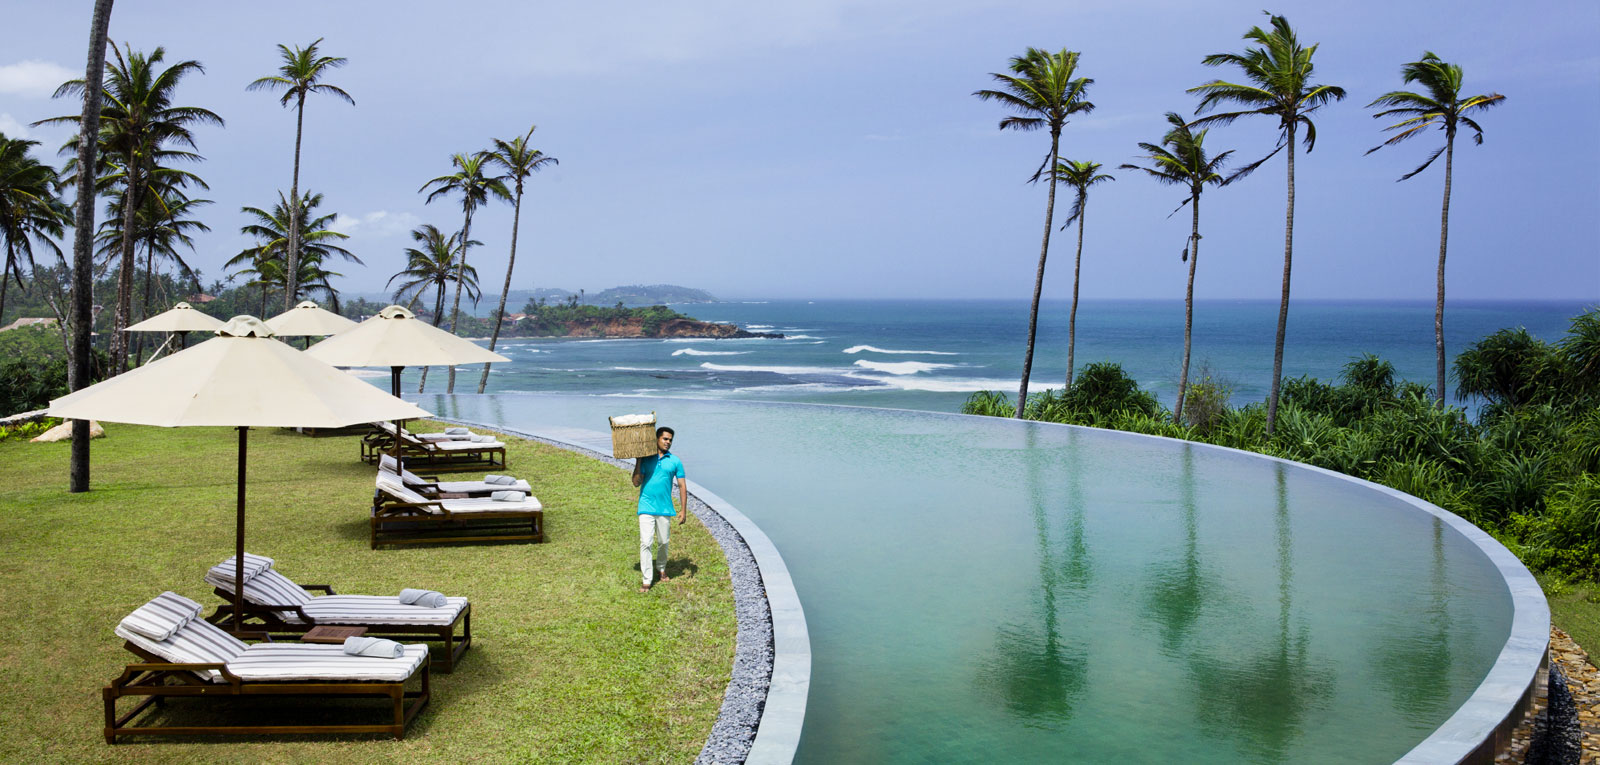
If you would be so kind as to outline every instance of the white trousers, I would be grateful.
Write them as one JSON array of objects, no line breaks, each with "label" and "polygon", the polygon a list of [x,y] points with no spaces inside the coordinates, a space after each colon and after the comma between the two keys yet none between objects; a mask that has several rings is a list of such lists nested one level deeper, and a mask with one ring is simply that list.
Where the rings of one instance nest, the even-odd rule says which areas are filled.
[{"label": "white trousers", "polygon": [[[671,516],[663,516],[640,514],[638,518],[639,524],[639,540],[640,568],[644,587],[653,583],[652,570],[664,572],[668,558],[668,547]],[[655,562],[652,566],[652,545],[659,539],[659,552],[654,558]]]}]

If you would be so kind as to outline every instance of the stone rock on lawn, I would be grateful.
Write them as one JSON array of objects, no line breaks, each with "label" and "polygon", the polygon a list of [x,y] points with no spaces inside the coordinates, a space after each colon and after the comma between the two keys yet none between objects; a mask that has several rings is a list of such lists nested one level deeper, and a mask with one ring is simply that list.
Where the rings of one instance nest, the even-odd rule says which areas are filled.
[{"label": "stone rock on lawn", "polygon": [[[30,440],[33,442],[55,442],[71,439],[72,431],[72,421],[67,421]],[[90,420],[90,439],[105,437],[105,432],[98,422]]]}]

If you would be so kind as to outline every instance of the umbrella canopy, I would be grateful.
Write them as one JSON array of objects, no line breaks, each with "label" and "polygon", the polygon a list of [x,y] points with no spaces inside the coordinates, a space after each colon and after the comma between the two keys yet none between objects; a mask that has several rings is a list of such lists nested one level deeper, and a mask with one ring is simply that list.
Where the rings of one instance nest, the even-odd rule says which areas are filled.
[{"label": "umbrella canopy", "polygon": [[355,321],[321,308],[314,301],[301,301],[292,309],[266,320],[267,326],[278,336],[326,336],[336,334],[359,325]]},{"label": "umbrella canopy", "polygon": [[262,321],[241,315],[217,331],[218,337],[51,402],[50,416],[162,426],[338,427],[357,423],[428,416],[421,408],[396,398],[280,342],[267,340],[274,335]]},{"label": "umbrella canopy", "polygon": [[172,309],[127,327],[125,331],[162,332],[208,331],[219,329],[223,326],[223,322],[197,310],[185,302],[179,302]]},{"label": "umbrella canopy", "polygon": [[349,376],[274,339],[270,329],[256,317],[237,316],[216,331],[216,338],[50,402],[49,416],[172,427],[193,426],[232,426],[238,429],[236,564],[234,630],[242,629],[245,487],[248,427],[337,427],[363,422],[429,416],[424,410]]},{"label": "umbrella canopy", "polygon": [[305,353],[325,363],[342,367],[369,367],[440,366],[509,361],[509,359],[416,318],[412,312],[398,305],[391,305],[361,324],[313,346]]}]

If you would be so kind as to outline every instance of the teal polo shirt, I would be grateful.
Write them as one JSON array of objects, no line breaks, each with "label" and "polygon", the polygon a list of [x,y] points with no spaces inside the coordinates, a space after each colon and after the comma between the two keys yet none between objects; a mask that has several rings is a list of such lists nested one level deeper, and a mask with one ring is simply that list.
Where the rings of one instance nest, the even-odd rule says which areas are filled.
[{"label": "teal polo shirt", "polygon": [[637,513],[643,515],[672,516],[676,514],[671,496],[675,480],[686,477],[682,462],[669,452],[654,456],[640,458],[638,465],[642,480]]}]

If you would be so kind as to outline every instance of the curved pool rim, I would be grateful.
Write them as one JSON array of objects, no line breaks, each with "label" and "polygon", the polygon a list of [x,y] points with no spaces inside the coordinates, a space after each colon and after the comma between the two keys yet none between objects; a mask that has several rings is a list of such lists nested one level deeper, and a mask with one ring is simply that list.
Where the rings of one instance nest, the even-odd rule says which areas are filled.
[{"label": "curved pool rim", "polygon": [[[749,403],[768,406],[849,409],[871,409],[958,418],[980,418],[990,422],[1010,422],[1020,426],[1045,426],[1080,429],[1132,439],[1149,439],[1245,455],[1306,470],[1359,485],[1391,497],[1436,518],[1473,544],[1498,571],[1512,600],[1511,631],[1490,670],[1467,700],[1441,725],[1396,762],[1409,764],[1434,763],[1491,762],[1527,709],[1547,659],[1550,627],[1550,609],[1539,583],[1517,557],[1492,536],[1460,516],[1430,502],[1386,486],[1310,464],[1236,448],[1164,436],[1077,425],[924,410],[804,402],[744,401],[677,396],[652,396],[648,398],[734,404]],[[519,432],[498,423],[478,423],[510,432]],[[504,393],[495,395],[546,395],[537,393]],[[805,660],[809,668],[809,643]]]},{"label": "curved pool rim", "polygon": [[[788,569],[776,546],[756,523],[730,503],[691,479],[687,483],[691,494],[724,519],[742,538],[754,559],[760,575],[772,625],[773,657],[771,675],[754,739],[744,761],[748,765],[791,764],[798,748],[808,700],[811,669],[811,650],[805,615]],[[555,442],[582,452],[606,453],[611,446],[605,433],[593,432],[593,442],[578,441],[564,431],[561,436],[510,427],[503,424],[434,417],[441,420]]]}]

